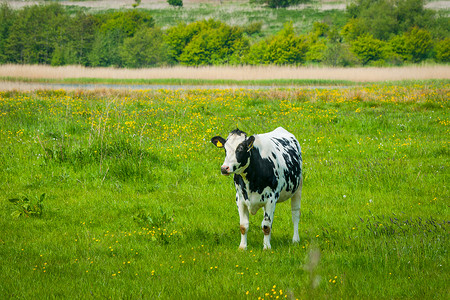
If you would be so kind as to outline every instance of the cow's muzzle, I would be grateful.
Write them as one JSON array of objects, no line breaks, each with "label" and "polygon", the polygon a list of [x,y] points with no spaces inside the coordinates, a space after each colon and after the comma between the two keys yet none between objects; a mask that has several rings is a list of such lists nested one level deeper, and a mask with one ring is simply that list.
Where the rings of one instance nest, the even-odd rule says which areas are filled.
[{"label": "cow's muzzle", "polygon": [[227,166],[223,166],[222,165],[221,170],[222,175],[230,175],[230,168]]}]

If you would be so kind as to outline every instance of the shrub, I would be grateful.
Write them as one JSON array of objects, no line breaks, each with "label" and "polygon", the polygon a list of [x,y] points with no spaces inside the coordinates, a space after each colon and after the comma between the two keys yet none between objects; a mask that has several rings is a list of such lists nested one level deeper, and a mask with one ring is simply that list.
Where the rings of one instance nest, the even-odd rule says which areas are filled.
[{"label": "shrub", "polygon": [[291,64],[299,64],[305,61],[305,57],[307,50],[307,44],[304,37],[296,35],[293,28],[292,23],[287,23],[279,33],[255,44],[251,47],[250,51],[245,60],[249,64],[255,65],[260,64],[274,64],[278,65]]},{"label": "shrub", "polygon": [[405,34],[406,46],[409,52],[412,62],[418,62],[423,60],[429,57],[432,49],[432,41],[431,34],[426,30],[415,27],[409,32]]},{"label": "shrub", "polygon": [[389,50],[391,54],[391,56],[395,56],[398,59],[402,61],[409,61],[411,60],[411,56],[408,49],[405,36],[403,35],[398,35],[391,38],[388,43]]},{"label": "shrub", "polygon": [[45,196],[45,192],[39,196],[30,197],[25,195],[18,198],[9,199],[9,203],[10,202],[14,204],[15,208],[11,215],[16,218],[21,217],[41,217],[44,207],[43,203]]},{"label": "shrub", "polygon": [[446,63],[450,62],[450,38],[446,38],[438,42],[437,43],[435,47],[436,55],[436,60],[440,62],[446,62]]},{"label": "shrub", "polygon": [[246,34],[250,35],[259,34],[261,33],[262,26],[262,22],[260,21],[256,21],[258,22],[253,22],[243,28],[243,30]]},{"label": "shrub", "polygon": [[126,38],[133,37],[137,30],[141,28],[152,28],[154,25],[154,21],[148,12],[146,12],[135,10],[131,10],[127,11],[122,11],[100,15],[98,17],[100,25],[98,30],[96,32],[91,52],[89,55],[89,61],[92,66],[122,66],[123,64],[120,50]]},{"label": "shrub", "polygon": [[0,63],[4,63],[8,61],[8,55],[5,54],[5,49],[7,45],[7,40],[9,35],[10,29],[16,17],[16,13],[12,9],[6,2],[3,2],[0,6]]},{"label": "shrub", "polygon": [[350,19],[343,27],[340,32],[343,38],[344,36],[345,40],[350,41],[356,40],[359,36],[363,35],[365,30],[364,30],[362,25],[360,21],[360,19]]},{"label": "shrub", "polygon": [[181,0],[167,0],[168,4],[174,7],[182,7],[183,5],[183,1]]},{"label": "shrub", "polygon": [[392,36],[406,31],[415,26],[421,28],[425,28],[434,24],[434,12],[424,8],[424,0],[379,0],[375,1],[371,0],[354,0],[347,8],[347,12],[351,18],[358,19],[359,24],[364,33],[372,34],[376,38],[383,40],[387,40]]},{"label": "shrub", "polygon": [[326,65],[333,66],[353,66],[359,64],[360,62],[358,58],[355,54],[350,51],[350,47],[348,44],[344,43],[331,42],[328,45],[324,53],[324,57],[323,61]]},{"label": "shrub", "polygon": [[322,37],[326,36],[329,31],[329,25],[323,22],[315,22],[313,23],[312,34],[317,37]]},{"label": "shrub", "polygon": [[145,27],[138,30],[133,37],[127,38],[120,49],[121,58],[125,67],[137,68],[157,66],[166,64],[168,59],[162,31],[158,28],[147,28]]},{"label": "shrub", "polygon": [[321,41],[319,41],[310,45],[309,44],[308,50],[305,55],[305,59],[306,61],[317,62],[321,62],[324,60],[327,49],[327,47],[325,43]]},{"label": "shrub", "polygon": [[351,47],[351,51],[360,59],[363,64],[367,64],[368,62],[383,59],[384,50],[385,46],[385,42],[375,38],[371,34],[366,34],[359,37],[354,41],[352,42]]},{"label": "shrub", "polygon": [[8,62],[33,64],[37,63],[50,64],[53,52],[56,46],[62,43],[66,38],[65,25],[68,21],[69,16],[65,12],[62,6],[58,4],[52,4],[41,6],[35,5],[26,7],[22,10],[18,12],[9,28],[9,33],[5,44],[4,52],[8,57]]},{"label": "shrub", "polygon": [[180,62],[181,64],[194,66],[203,65],[213,65],[233,63],[240,63],[240,57],[248,50],[248,41],[243,35],[243,31],[238,27],[233,27],[225,24],[219,21],[210,20],[197,22],[187,25],[181,24],[168,30],[166,40],[169,47],[169,55],[173,61]]},{"label": "shrub", "polygon": [[256,1],[267,5],[268,7],[273,8],[283,8],[291,6],[297,5],[303,2],[308,2],[304,0],[263,0],[261,1]]}]

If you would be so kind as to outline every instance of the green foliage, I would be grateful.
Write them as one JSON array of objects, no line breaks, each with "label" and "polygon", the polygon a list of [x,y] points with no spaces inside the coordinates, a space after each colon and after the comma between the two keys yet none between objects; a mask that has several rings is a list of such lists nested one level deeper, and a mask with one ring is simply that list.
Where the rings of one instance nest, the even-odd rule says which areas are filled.
[{"label": "green foliage", "polygon": [[[357,19],[357,22],[352,21],[352,28],[346,29],[350,33],[358,32],[372,34],[376,39],[387,40],[392,36],[409,30],[413,27],[425,28],[434,25],[434,12],[424,8],[424,0],[399,0],[395,1],[387,0],[355,0],[346,8],[351,19]],[[354,29],[355,25],[359,28]]]},{"label": "green foliage", "polygon": [[159,66],[166,64],[168,60],[167,50],[164,41],[163,32],[158,28],[149,28],[143,27],[135,33],[134,37],[126,38],[120,50],[120,54],[124,67],[135,68]]},{"label": "green foliage", "polygon": [[352,17],[358,18],[359,22],[357,24],[362,27],[361,31],[371,34],[376,38],[385,40],[392,34],[397,33],[397,23],[396,12],[393,8],[393,3],[388,0],[378,0],[376,1],[360,0],[355,13],[351,6],[349,10]]},{"label": "green foliage", "polygon": [[412,30],[404,34],[405,36],[406,48],[408,49],[410,57],[412,62],[418,62],[423,60],[429,57],[433,46],[433,43],[431,35],[428,31],[423,29],[419,29],[418,27],[414,27]]},{"label": "green foliage", "polygon": [[325,50],[323,61],[326,65],[333,66],[343,66],[345,67],[359,65],[360,61],[356,55],[350,50],[350,46],[346,43],[330,42]]},{"label": "green foliage", "polygon": [[400,60],[402,62],[411,60],[410,50],[407,45],[406,36],[404,35],[399,35],[392,37],[388,42],[388,55],[386,55],[392,57],[391,58]]},{"label": "green foliage", "polygon": [[262,65],[273,64],[280,65],[293,64],[297,65],[304,62],[308,47],[305,36],[296,35],[293,28],[292,23],[286,23],[283,30],[282,30],[276,35],[252,45],[252,46],[245,60],[246,63],[253,65],[264,64]]},{"label": "green foliage", "polygon": [[137,10],[128,10],[126,11],[119,11],[105,14],[105,15],[100,17],[103,22],[100,26],[100,32],[103,33],[114,31],[116,31],[121,35],[128,37],[132,37],[139,28],[143,26],[148,27],[153,27],[155,24],[153,19],[150,13],[145,11]]},{"label": "green foliage", "polygon": [[[442,41],[448,38],[448,17],[444,14],[438,15],[424,8],[422,0],[379,0],[375,1],[355,0],[348,7],[347,20],[344,12],[321,12],[310,9],[301,10],[305,21],[297,21],[298,11],[281,8],[269,12],[276,19],[275,24],[267,18],[267,10],[244,10],[243,26],[231,26],[221,20],[234,20],[242,17],[234,11],[221,11],[220,16],[214,15],[206,21],[196,21],[200,17],[183,14],[181,10],[168,9],[147,11],[136,8],[141,1],[134,1],[135,9],[89,13],[80,9],[68,8],[57,3],[46,5],[32,5],[13,11],[5,1],[0,7],[0,63],[67,65],[133,67],[133,68],[180,64],[191,66],[208,65],[262,64],[297,65],[309,62],[336,65],[358,65],[358,58],[348,50],[350,45],[363,64],[400,64],[404,62],[416,63],[428,59],[446,62],[445,45]],[[372,40],[368,40],[372,44],[364,46],[360,43],[368,36],[387,43],[382,49]],[[281,20],[295,20],[290,29],[281,29]],[[277,7],[298,3],[286,0],[272,4]],[[175,20],[188,20],[173,26]],[[155,29],[155,18],[159,23],[159,29]],[[294,33],[294,28],[298,33],[300,29],[302,35]]]},{"label": "green foliage", "polygon": [[248,41],[244,36],[241,28],[229,26],[221,22],[212,20],[205,20],[192,23],[188,25],[181,23],[179,25],[168,30],[166,40],[169,46],[169,54],[172,60],[181,64],[194,66],[203,65],[233,64],[240,63],[241,57],[248,47]]},{"label": "green foliage", "polygon": [[167,0],[168,4],[174,7],[183,7],[183,1],[181,0]]},{"label": "green foliage", "polygon": [[246,26],[243,27],[243,31],[247,34],[251,36],[252,35],[261,34],[261,31],[263,23],[261,21],[257,21],[251,23]]},{"label": "green foliage", "polygon": [[[131,38],[135,35],[136,31],[142,28],[152,28],[154,25],[154,20],[148,12],[137,10],[129,10],[110,13],[99,16],[99,30],[96,31],[95,38],[93,42],[92,50],[89,55],[90,64],[93,66],[123,66],[123,62],[120,50],[126,38]],[[143,58],[136,58],[135,61],[139,61]],[[145,47],[145,45],[141,45],[137,47]],[[126,62],[130,64],[130,59]],[[140,40],[136,39],[135,42]]]},{"label": "green foliage", "polygon": [[330,29],[328,24],[324,22],[315,22],[313,23],[313,27],[311,33],[311,34],[317,37],[323,37],[327,35]]},{"label": "green foliage", "polygon": [[436,57],[438,61],[447,63],[450,62],[450,38],[446,38],[438,42],[435,47],[436,55]]},{"label": "green foliage", "polygon": [[4,63],[9,60],[8,59],[9,56],[5,52],[7,44],[7,41],[10,34],[10,29],[16,17],[16,13],[8,6],[6,2],[3,2],[0,6],[0,63]]},{"label": "green foliage", "polygon": [[137,8],[141,3],[141,0],[135,0],[135,4],[134,2],[132,5],[133,8]]},{"label": "green foliage", "polygon": [[411,30],[401,35],[395,36],[388,41],[388,54],[385,56],[391,57],[391,59],[398,59],[402,61],[406,61],[415,63],[426,59],[431,56],[432,46],[433,48],[433,43],[430,32],[416,27]]},{"label": "green foliage", "polygon": [[314,62],[322,62],[325,58],[327,47],[326,43],[322,41],[318,41],[309,45],[308,50],[305,55],[305,61]]},{"label": "green foliage", "polygon": [[272,8],[285,8],[291,6],[297,5],[301,3],[308,2],[310,2],[308,0],[304,1],[306,0],[262,0],[258,2],[260,2],[265,4],[269,7]]},{"label": "green foliage", "polygon": [[362,25],[360,19],[354,18],[352,18],[342,28],[340,33],[345,40],[347,41],[351,41],[356,40],[359,36],[363,35],[365,30],[364,30]]},{"label": "green foliage", "polygon": [[173,215],[172,217],[168,215],[166,211],[161,207],[160,206],[158,212],[149,213],[141,209],[137,214],[133,216],[133,220],[141,227],[151,228],[154,227],[158,228],[162,228],[166,227],[169,223],[173,222]]},{"label": "green foliage", "polygon": [[356,54],[356,56],[360,59],[363,64],[366,64],[372,61],[377,61],[384,58],[384,52],[385,42],[375,38],[371,34],[366,34],[357,38],[356,40],[352,42],[351,47],[351,51]]},{"label": "green foliage", "polygon": [[16,17],[9,28],[9,34],[6,40],[5,53],[8,57],[8,62],[31,64],[41,63],[42,64],[50,64],[55,47],[66,39],[66,28],[64,25],[68,21],[68,17],[61,5],[55,4],[41,6],[28,6],[18,12]]},{"label": "green foliage", "polygon": [[23,217],[41,217],[43,212],[44,205],[43,204],[45,196],[45,193],[43,193],[39,196],[32,197],[28,196],[20,196],[19,198],[15,198],[9,199],[9,202],[14,203],[15,209],[11,214],[14,218]]}]

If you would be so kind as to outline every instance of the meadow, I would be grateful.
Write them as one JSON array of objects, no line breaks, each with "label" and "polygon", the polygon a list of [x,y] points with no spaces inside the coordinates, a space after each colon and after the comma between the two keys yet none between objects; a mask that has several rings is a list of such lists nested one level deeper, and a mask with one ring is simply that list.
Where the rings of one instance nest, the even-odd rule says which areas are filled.
[{"label": "meadow", "polygon": [[[420,84],[368,84],[356,87],[245,89],[114,90],[76,91],[55,90],[26,92],[0,91],[0,258],[0,295],[2,299],[92,298],[199,299],[448,299],[449,291],[449,166],[450,86],[447,81],[425,81]],[[236,127],[250,134],[267,132],[281,125],[296,135],[302,147],[305,171],[299,244],[291,244],[290,205],[280,204],[276,208],[272,238],[272,251],[262,251],[261,212],[251,218],[248,251],[237,251],[240,239],[239,221],[232,178],[219,175],[224,153],[209,142],[213,135],[225,135]]]}]

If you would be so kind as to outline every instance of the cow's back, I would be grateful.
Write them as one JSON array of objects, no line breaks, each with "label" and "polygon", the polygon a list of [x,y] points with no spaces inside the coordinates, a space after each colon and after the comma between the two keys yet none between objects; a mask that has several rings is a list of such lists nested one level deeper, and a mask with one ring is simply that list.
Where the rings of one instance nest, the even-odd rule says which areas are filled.
[{"label": "cow's back", "polygon": [[255,138],[254,146],[263,160],[267,160],[273,169],[273,174],[277,183],[276,192],[280,193],[279,198],[279,202],[283,201],[291,197],[297,190],[300,184],[302,173],[302,165],[301,148],[295,136],[281,127],[280,127],[269,133],[256,135]]}]

